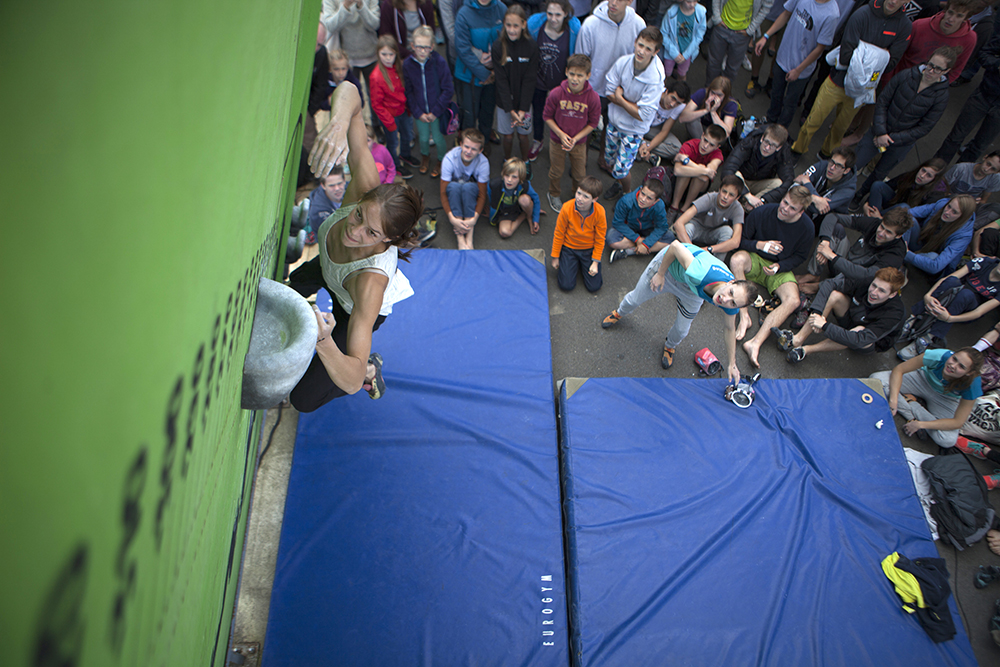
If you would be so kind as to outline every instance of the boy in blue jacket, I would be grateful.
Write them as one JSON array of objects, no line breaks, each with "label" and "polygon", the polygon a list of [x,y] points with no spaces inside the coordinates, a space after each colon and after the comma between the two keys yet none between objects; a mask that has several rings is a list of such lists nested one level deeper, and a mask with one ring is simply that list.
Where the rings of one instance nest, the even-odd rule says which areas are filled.
[{"label": "boy in blue jacket", "polygon": [[625,257],[638,254],[644,256],[657,252],[668,245],[670,240],[669,229],[664,203],[661,199],[663,185],[661,181],[650,179],[634,192],[626,194],[617,202],[612,223],[607,232],[607,240],[611,251],[609,263]]},{"label": "boy in blue jacket", "polygon": [[509,238],[525,220],[530,220],[530,232],[533,236],[539,231],[540,199],[528,180],[526,163],[518,158],[509,158],[503,165],[500,178],[491,180],[488,186],[488,199],[490,207],[490,223],[497,227],[501,238]]}]

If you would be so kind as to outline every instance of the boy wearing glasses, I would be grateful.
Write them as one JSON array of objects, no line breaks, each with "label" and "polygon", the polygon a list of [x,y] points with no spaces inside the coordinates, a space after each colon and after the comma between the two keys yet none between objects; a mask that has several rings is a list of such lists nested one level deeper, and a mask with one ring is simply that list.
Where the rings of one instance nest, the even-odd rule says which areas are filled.
[{"label": "boy wearing glasses", "polygon": [[770,124],[752,131],[739,143],[726,160],[722,167],[722,175],[737,175],[746,185],[742,199],[746,209],[755,208],[763,204],[763,195],[784,183],[791,183],[794,176],[794,160],[787,143],[788,133],[786,128],[777,124]]},{"label": "boy wearing glasses", "polygon": [[791,185],[798,184],[806,186],[812,195],[812,202],[805,212],[818,222],[821,216],[831,212],[838,213],[847,213],[849,204],[855,193],[857,185],[856,175],[853,168],[856,160],[855,152],[852,148],[838,147],[829,160],[821,160],[810,167],[791,182],[787,182],[767,193],[763,198],[766,203],[777,203]]}]

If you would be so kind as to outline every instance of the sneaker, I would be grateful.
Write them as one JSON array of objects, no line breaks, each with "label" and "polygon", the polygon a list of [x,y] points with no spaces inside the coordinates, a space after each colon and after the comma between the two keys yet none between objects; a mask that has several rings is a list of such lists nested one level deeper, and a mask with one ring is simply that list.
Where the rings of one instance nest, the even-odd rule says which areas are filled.
[{"label": "sneaker", "polygon": [[611,314],[606,317],[602,322],[601,326],[606,329],[611,327],[615,325],[619,322],[622,317],[617,310],[613,310]]},{"label": "sneaker", "polygon": [[554,213],[558,214],[562,207],[563,202],[561,202],[558,198],[551,194],[548,194],[547,197],[549,206]]},{"label": "sneaker", "polygon": [[680,214],[679,209],[671,207],[668,211],[667,216],[668,225],[672,225],[676,221]]},{"label": "sneaker", "polygon": [[771,327],[771,333],[775,335],[779,349],[786,352],[790,350],[794,345],[793,341],[794,335],[792,331],[787,329],[781,329],[777,327]]},{"label": "sneaker", "polygon": [[418,234],[417,241],[420,247],[427,247],[436,235],[436,213],[433,212],[428,215],[426,220],[417,226]]},{"label": "sneaker", "polygon": [[745,55],[742,62],[742,67],[747,71],[752,71],[752,64],[750,60],[749,55]]},{"label": "sneaker", "polygon": [[540,153],[544,145],[542,141],[534,141],[528,153],[527,160],[529,162],[536,160]]},{"label": "sneaker", "polygon": [[854,197],[850,202],[848,208],[849,214],[854,215],[861,213],[863,203],[860,198]]},{"label": "sneaker", "polygon": [[986,566],[980,565],[974,579],[974,584],[977,589],[981,589],[986,587],[990,583],[997,579],[1000,579],[1000,567],[994,566]]},{"label": "sneaker", "polygon": [[618,198],[622,193],[622,188],[620,183],[618,180],[614,180],[610,186],[606,190],[603,194],[603,197],[608,200],[612,200]]},{"label": "sneaker", "polygon": [[409,169],[406,163],[401,158],[400,163],[397,167],[397,173],[405,180],[411,179],[413,177],[413,173]]},{"label": "sneaker", "polygon": [[1000,487],[1000,470],[995,470],[993,474],[988,475],[984,475],[984,480],[988,490],[992,490]]},{"label": "sneaker", "polygon": [[609,265],[620,259],[622,259],[628,255],[624,250],[615,249],[611,251],[609,259]]},{"label": "sneaker", "polygon": [[665,345],[663,349],[661,361],[661,366],[665,369],[669,369],[672,365],[675,352],[675,348],[668,347]]},{"label": "sneaker", "polygon": [[786,360],[791,363],[800,363],[806,358],[806,354],[803,347],[797,347],[789,350],[786,356]]},{"label": "sneaker", "polygon": [[370,389],[368,389],[368,393],[371,399],[380,399],[384,394],[386,387],[382,373],[382,369],[383,361],[381,357],[378,353],[372,353],[367,361],[375,367],[375,374]]},{"label": "sneaker", "polygon": [[408,165],[413,167],[417,167],[421,166],[421,161],[412,155],[400,156],[400,160]]},{"label": "sneaker", "polygon": [[495,130],[491,130],[488,138],[489,142],[495,145],[499,145],[501,143],[501,139],[499,135]]},{"label": "sneaker", "polygon": [[647,160],[652,167],[653,168],[659,167],[661,163],[661,156],[654,154],[650,154]]},{"label": "sneaker", "polygon": [[958,436],[955,447],[966,454],[985,461],[987,457],[988,446],[982,443],[969,440],[963,436]]},{"label": "sneaker", "polygon": [[776,296],[773,296],[766,301],[758,310],[759,320],[759,325],[762,326],[767,316],[781,305],[780,299]]},{"label": "sneaker", "polygon": [[922,336],[918,338],[913,342],[897,352],[897,356],[901,361],[906,361],[920,355],[929,347],[930,341],[928,338]]},{"label": "sneaker", "polygon": [[746,97],[751,99],[755,97],[758,93],[763,91],[762,86],[755,80],[751,79],[747,86],[745,93]]}]

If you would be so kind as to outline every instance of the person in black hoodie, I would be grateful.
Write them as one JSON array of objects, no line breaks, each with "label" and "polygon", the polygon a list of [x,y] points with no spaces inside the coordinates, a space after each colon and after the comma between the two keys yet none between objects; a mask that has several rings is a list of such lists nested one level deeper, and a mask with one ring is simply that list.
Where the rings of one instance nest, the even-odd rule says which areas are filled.
[{"label": "person in black hoodie", "polygon": [[856,112],[854,101],[844,90],[845,76],[853,54],[860,41],[885,49],[890,53],[890,59],[884,71],[892,71],[904,53],[909,43],[912,24],[901,9],[907,0],[871,0],[870,4],[855,11],[847,20],[840,45],[838,64],[844,69],[833,69],[820,88],[810,112],[792,148],[795,153],[802,154],[808,150],[812,137],[830,113],[836,108],[837,114],[821,150],[821,155],[825,160],[841,142],[845,132]]},{"label": "person in black hoodie", "polygon": [[857,164],[861,169],[881,150],[882,154],[877,165],[858,190],[853,202],[857,207],[876,181],[882,181],[895,166],[905,158],[917,140],[929,133],[939,120],[947,106],[949,95],[948,75],[958,55],[957,47],[941,47],[934,51],[927,64],[915,66],[894,76],[877,99],[873,124],[857,146]]},{"label": "person in black hoodie", "polygon": [[505,12],[502,31],[492,46],[492,59],[496,81],[496,120],[497,132],[502,136],[504,159],[510,159],[513,147],[513,132],[518,132],[522,160],[528,162],[533,120],[531,114],[532,104],[538,69],[539,53],[536,43],[527,31],[527,19],[524,9],[519,5],[513,4]]},{"label": "person in black hoodie", "polygon": [[[784,183],[790,183],[794,177],[794,160],[787,144],[788,131],[782,126],[775,123],[754,130],[742,139],[723,164],[721,171],[722,176],[735,175],[742,179],[747,187],[740,200],[746,204],[745,208],[755,208],[765,202],[761,198],[768,192]],[[773,203],[780,201],[780,195]]]}]

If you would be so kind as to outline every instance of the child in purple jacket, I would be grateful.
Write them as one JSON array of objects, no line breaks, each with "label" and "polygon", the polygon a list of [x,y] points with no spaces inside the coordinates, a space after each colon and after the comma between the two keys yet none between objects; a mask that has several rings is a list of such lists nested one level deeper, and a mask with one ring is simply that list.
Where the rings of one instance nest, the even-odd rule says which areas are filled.
[{"label": "child in purple jacket", "polygon": [[[412,44],[413,54],[404,61],[403,65],[405,93],[410,113],[416,126],[422,160],[419,170],[422,175],[429,171],[432,178],[440,175],[439,160],[448,147],[440,128],[439,118],[446,113],[454,92],[453,80],[446,61],[442,56],[433,50],[434,30],[426,24],[414,29]],[[429,139],[432,134],[437,148],[437,159],[431,164]]]}]

